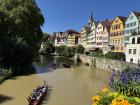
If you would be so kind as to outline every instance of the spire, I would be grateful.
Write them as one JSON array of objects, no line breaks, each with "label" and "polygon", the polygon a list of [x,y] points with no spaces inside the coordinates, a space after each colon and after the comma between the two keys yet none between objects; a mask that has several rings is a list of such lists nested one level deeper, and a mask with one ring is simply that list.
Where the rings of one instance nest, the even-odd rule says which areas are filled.
[{"label": "spire", "polygon": [[88,23],[90,27],[92,25],[94,20],[93,21],[93,16],[91,11]]}]

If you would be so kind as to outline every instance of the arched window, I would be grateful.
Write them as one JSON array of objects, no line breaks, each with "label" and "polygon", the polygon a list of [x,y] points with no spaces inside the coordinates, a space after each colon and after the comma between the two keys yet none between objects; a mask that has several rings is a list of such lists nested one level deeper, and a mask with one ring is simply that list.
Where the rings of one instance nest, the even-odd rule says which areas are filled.
[{"label": "arched window", "polygon": [[132,38],[132,44],[135,44],[135,38]]},{"label": "arched window", "polygon": [[140,44],[140,37],[138,37],[137,40],[137,44]]}]

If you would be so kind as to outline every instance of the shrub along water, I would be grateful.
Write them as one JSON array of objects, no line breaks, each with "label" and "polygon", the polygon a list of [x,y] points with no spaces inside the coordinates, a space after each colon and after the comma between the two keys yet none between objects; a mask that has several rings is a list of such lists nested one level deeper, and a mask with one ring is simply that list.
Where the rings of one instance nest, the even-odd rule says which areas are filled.
[{"label": "shrub along water", "polygon": [[0,69],[0,83],[1,83],[6,79],[7,79],[12,75],[12,71],[10,70]]},{"label": "shrub along water", "polygon": [[73,57],[75,53],[75,47],[68,47],[64,45],[65,46],[60,46],[55,48],[56,53],[60,55],[61,56],[63,56],[67,58]]}]

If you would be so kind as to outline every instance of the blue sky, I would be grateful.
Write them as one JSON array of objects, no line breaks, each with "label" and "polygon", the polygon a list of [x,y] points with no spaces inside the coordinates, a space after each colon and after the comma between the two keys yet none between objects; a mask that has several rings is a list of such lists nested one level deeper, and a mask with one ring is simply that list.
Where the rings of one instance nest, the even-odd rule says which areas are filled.
[{"label": "blue sky", "polygon": [[135,11],[139,11],[140,13],[140,0],[36,0],[39,7],[45,18],[45,22],[43,27],[42,28],[43,32],[51,33],[60,31],[64,31],[68,29],[74,29],[78,31],[80,31],[83,25],[86,25],[91,11],[93,12],[94,21],[95,20],[113,19],[116,17],[114,16],[128,16],[129,12],[134,10]]}]

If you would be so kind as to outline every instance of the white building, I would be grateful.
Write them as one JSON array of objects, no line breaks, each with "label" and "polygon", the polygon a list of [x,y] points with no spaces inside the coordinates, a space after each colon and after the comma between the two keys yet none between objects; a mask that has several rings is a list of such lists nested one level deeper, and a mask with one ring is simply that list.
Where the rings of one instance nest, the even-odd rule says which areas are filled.
[{"label": "white building", "polygon": [[98,24],[98,25],[96,29],[96,47],[100,49],[102,49],[102,44],[103,46],[102,42],[102,39],[104,28],[103,24],[101,22],[99,23]]},{"label": "white building", "polygon": [[109,29],[106,27],[108,26],[104,27],[104,29],[102,39],[102,49],[104,54],[105,54],[110,51],[109,44]]},{"label": "white building", "polygon": [[103,31],[102,40],[102,49],[104,54],[105,54],[110,51],[109,43],[110,29],[111,25],[113,21],[111,20],[106,19],[106,20],[102,22],[103,27],[104,27]]},{"label": "white building", "polygon": [[87,35],[87,48],[90,50],[94,49],[96,46],[96,28],[97,22],[93,20],[92,12],[89,20],[90,33]]},{"label": "white building", "polygon": [[140,35],[136,35],[134,36],[130,36],[129,39],[129,44],[126,45],[126,62],[137,63],[135,64],[140,64]]},{"label": "white building", "polygon": [[54,33],[55,37],[56,35],[54,45],[56,46],[67,45],[67,36],[65,32],[58,32]]}]

